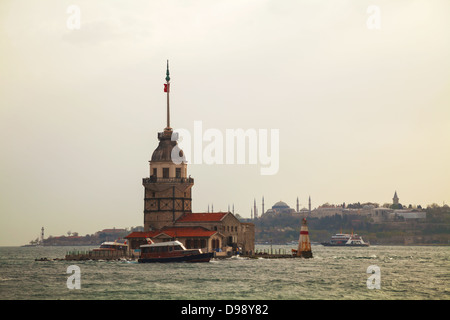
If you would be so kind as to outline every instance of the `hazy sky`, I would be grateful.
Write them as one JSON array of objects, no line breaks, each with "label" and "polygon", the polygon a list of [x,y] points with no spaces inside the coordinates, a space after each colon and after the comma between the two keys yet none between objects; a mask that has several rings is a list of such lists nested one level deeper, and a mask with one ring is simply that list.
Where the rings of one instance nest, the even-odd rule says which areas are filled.
[{"label": "hazy sky", "polygon": [[[157,1],[1,0],[0,9],[0,245],[22,245],[37,237],[43,225],[47,236],[65,234],[70,231],[85,235],[106,228],[143,225],[144,190],[141,179],[149,175],[148,161],[157,145],[157,135],[165,126],[165,96],[163,90],[166,58],[171,62],[171,127],[193,130],[194,121],[202,121],[203,129],[280,129],[279,170],[276,175],[262,176],[259,165],[190,165],[187,172],[196,180],[193,189],[193,211],[206,211],[208,204],[214,204],[214,211],[225,210],[234,203],[236,213],[248,218],[255,197],[259,207],[264,194],[266,210],[281,199],[294,208],[297,196],[303,208],[311,195],[313,208],[324,203],[391,202],[395,190],[403,204],[450,203],[450,6],[449,0],[392,1],[370,0],[286,1],[252,0]],[[80,29],[70,29],[66,22],[74,16],[67,8],[75,4],[80,10]],[[373,17],[370,4],[380,9],[380,30],[368,28],[367,21]]]}]

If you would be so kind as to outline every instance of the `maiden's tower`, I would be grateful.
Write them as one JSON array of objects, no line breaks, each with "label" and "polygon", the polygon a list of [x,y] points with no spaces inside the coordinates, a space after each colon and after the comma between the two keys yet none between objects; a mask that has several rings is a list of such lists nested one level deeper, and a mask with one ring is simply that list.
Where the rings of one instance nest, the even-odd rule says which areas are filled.
[{"label": "maiden's tower", "polygon": [[168,61],[164,89],[167,99],[167,120],[165,129],[157,135],[159,142],[151,157],[150,164],[149,177],[143,178],[144,194],[144,232],[132,232],[127,237],[130,250],[135,251],[150,238],[155,242],[167,241],[176,239],[184,244],[186,248],[199,248],[205,251],[239,251],[245,253],[254,253],[254,242],[255,236],[254,225],[250,223],[242,223],[230,212],[192,213],[192,188],[194,184],[194,179],[187,175],[187,166],[183,152],[178,146],[178,135],[170,126],[170,77]]}]

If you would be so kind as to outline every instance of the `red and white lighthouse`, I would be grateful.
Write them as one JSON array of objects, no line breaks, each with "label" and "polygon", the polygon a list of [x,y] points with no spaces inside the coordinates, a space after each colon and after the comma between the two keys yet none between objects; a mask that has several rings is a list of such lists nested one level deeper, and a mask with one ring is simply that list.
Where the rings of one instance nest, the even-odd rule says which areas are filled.
[{"label": "red and white lighthouse", "polygon": [[311,245],[309,237],[309,232],[308,230],[306,218],[303,218],[298,244],[297,256],[300,257],[307,258],[311,258],[313,257],[311,249]]}]

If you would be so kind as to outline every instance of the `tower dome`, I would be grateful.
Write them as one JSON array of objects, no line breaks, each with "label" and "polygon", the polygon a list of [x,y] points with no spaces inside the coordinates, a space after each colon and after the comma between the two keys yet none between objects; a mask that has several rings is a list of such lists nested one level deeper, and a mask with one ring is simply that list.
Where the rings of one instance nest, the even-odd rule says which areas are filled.
[{"label": "tower dome", "polygon": [[[178,146],[177,142],[178,134],[176,133],[172,133],[172,130],[166,130],[163,132],[158,133],[158,138],[159,142],[158,146],[154,151],[151,158],[151,162],[171,162],[177,159],[172,159],[172,152],[175,147],[179,150],[179,153],[173,156],[178,156],[179,161],[185,161],[185,157],[183,152]],[[172,140],[172,136],[173,134],[176,140]]]}]

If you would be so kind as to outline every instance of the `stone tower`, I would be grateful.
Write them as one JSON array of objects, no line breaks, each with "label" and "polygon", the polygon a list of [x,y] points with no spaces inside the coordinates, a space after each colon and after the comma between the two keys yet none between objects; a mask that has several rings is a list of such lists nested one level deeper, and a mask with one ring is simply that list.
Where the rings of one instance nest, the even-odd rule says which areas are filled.
[{"label": "stone tower", "polygon": [[178,134],[174,133],[170,125],[169,98],[170,86],[169,67],[167,62],[166,81],[164,90],[167,94],[167,125],[163,132],[158,133],[159,144],[153,153],[150,161],[150,176],[147,178],[143,178],[143,185],[145,189],[144,208],[144,231],[159,229],[163,227],[173,225],[176,220],[186,213],[191,213],[191,204],[192,200],[191,189],[194,183],[193,179],[187,176],[187,166],[183,152],[178,146]]}]

